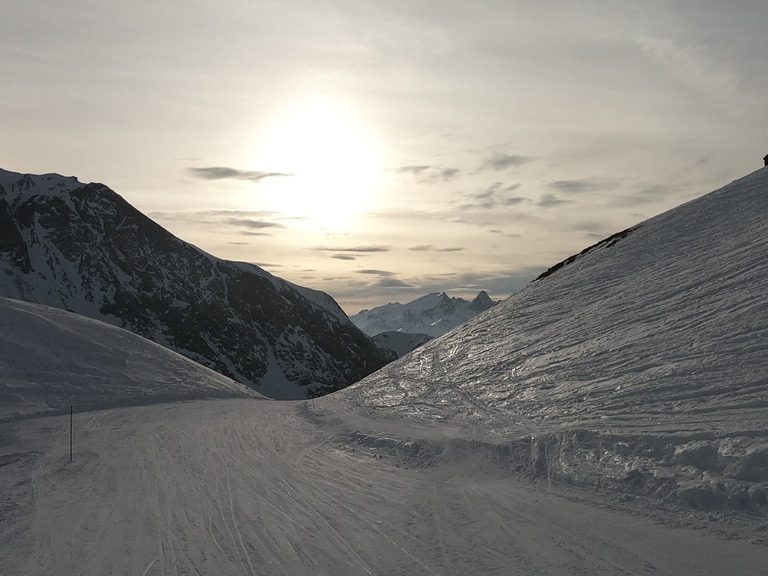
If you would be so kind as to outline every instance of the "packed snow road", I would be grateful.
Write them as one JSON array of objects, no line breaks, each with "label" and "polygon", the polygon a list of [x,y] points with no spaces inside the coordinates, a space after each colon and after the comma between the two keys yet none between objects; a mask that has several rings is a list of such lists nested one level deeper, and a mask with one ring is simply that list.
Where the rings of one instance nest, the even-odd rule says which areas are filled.
[{"label": "packed snow road", "polygon": [[482,574],[559,575],[581,574],[764,575],[768,548],[742,541],[729,541],[707,532],[661,526],[650,518],[595,505],[497,473],[460,458],[421,467],[344,440],[350,432],[340,420],[311,418],[310,404],[241,399],[197,401],[75,414],[75,459],[69,463],[69,416],[16,421],[0,426],[0,486],[2,497],[0,528],[0,572],[10,575],[77,574],[91,575],[264,574],[401,574],[450,575]]}]

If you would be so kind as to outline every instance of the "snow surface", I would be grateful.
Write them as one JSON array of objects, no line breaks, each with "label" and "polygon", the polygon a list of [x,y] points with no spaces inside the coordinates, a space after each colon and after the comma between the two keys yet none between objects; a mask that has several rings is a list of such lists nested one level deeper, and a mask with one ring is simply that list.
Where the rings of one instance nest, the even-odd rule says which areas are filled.
[{"label": "snow surface", "polygon": [[55,308],[0,297],[0,422],[45,414],[69,412],[71,404],[79,411],[111,406],[208,397],[261,397],[256,392],[155,343],[111,325]]},{"label": "snow surface", "polygon": [[[320,574],[703,575],[765,575],[768,564],[768,521],[759,500],[768,483],[768,462],[761,451],[768,437],[767,312],[764,290],[768,261],[768,169],[647,222],[613,245],[597,247],[493,309],[346,390],[313,401],[279,402],[247,398],[192,400],[213,395],[206,381],[183,402],[137,405],[129,387],[92,386],[90,395],[104,409],[75,414],[75,460],[69,463],[69,415],[43,416],[51,407],[34,395],[52,373],[69,372],[58,393],[65,397],[83,366],[104,370],[104,380],[125,378],[126,365],[110,358],[119,351],[144,362],[131,380],[170,394],[188,379],[170,377],[166,357],[141,352],[146,342],[113,329],[88,331],[51,329],[44,323],[25,334],[20,314],[43,315],[34,305],[4,301],[0,316],[16,337],[4,336],[0,381],[13,380],[16,393],[2,398],[6,421],[0,425],[0,573],[13,575],[52,574]],[[710,497],[742,485],[750,486],[740,509]],[[29,366],[19,355],[33,349]],[[70,356],[91,361],[64,362]]]}]

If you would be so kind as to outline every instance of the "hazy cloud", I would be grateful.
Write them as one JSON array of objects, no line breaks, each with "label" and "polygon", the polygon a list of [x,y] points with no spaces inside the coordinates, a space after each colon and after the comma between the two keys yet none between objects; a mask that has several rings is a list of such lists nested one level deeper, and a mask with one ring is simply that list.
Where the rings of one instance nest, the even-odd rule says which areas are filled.
[{"label": "hazy cloud", "polygon": [[605,180],[595,179],[582,179],[580,180],[563,180],[552,182],[550,186],[560,192],[568,194],[579,194],[587,192],[603,190],[614,186],[614,184]]},{"label": "hazy cloud", "polygon": [[684,45],[670,39],[646,36],[635,37],[635,42],[646,55],[658,63],[664,69],[667,74],[700,93],[707,93],[726,100],[732,100],[738,95],[740,90],[741,78],[730,71],[718,66],[713,59],[708,57],[705,51],[702,47],[691,45]]},{"label": "hazy cloud", "polygon": [[399,279],[390,277],[386,277],[380,279],[375,285],[380,287],[399,288],[412,288],[415,286]]},{"label": "hazy cloud", "polygon": [[350,254],[342,253],[339,253],[331,255],[331,258],[340,260],[344,260],[349,261],[356,260],[356,257]]},{"label": "hazy cloud", "polygon": [[419,282],[419,288],[425,293],[444,291],[450,295],[458,293],[475,294],[482,290],[486,290],[492,297],[503,298],[523,288],[552,264],[545,261],[541,266],[529,266],[501,274],[474,272],[455,274],[445,274],[426,277]]},{"label": "hazy cloud", "polygon": [[393,169],[393,172],[409,174],[413,175],[418,182],[429,184],[439,182],[447,182],[459,175],[461,171],[457,168],[446,168],[438,166],[424,165],[408,165]]},{"label": "hazy cloud", "polygon": [[417,246],[411,247],[408,249],[411,251],[422,251],[445,252],[453,252],[462,251],[466,248],[462,247],[448,247],[442,248],[436,247],[432,245],[421,245]]},{"label": "hazy cloud", "polygon": [[499,171],[514,167],[520,166],[530,161],[531,159],[527,157],[516,155],[510,155],[503,153],[496,152],[483,163],[482,168],[485,169],[491,169],[497,171]]},{"label": "hazy cloud", "polygon": [[150,218],[181,222],[196,223],[233,224],[238,221],[248,219],[259,220],[272,217],[278,213],[271,211],[228,210],[200,210],[190,211],[180,210],[178,211],[155,211],[146,213]]},{"label": "hazy cloud", "polygon": [[387,252],[391,250],[391,246],[364,246],[342,247],[336,247],[320,246],[312,249],[314,250],[331,252],[354,253],[370,253]]},{"label": "hazy cloud", "polygon": [[623,195],[612,198],[608,205],[614,207],[621,207],[623,208],[643,205],[657,201],[669,195],[673,192],[668,186],[654,184],[642,188],[633,193]]},{"label": "hazy cloud", "polygon": [[559,199],[554,195],[550,193],[544,193],[536,203],[536,205],[540,207],[547,208],[553,207],[571,202],[571,201]]},{"label": "hazy cloud", "polygon": [[213,227],[220,231],[225,228],[235,229],[238,234],[252,236],[256,235],[273,236],[265,231],[285,229],[284,225],[269,219],[277,213],[269,211],[206,210],[198,211],[174,211],[152,212],[147,215],[159,222],[178,222],[189,225]]},{"label": "hazy cloud", "polygon": [[371,269],[367,269],[363,270],[359,270],[358,273],[362,274],[375,275],[385,276],[388,277],[393,275],[393,273],[391,272],[379,270]]},{"label": "hazy cloud", "polygon": [[228,218],[225,222],[229,224],[243,227],[260,229],[263,228],[285,228],[284,225],[274,222],[244,218]]},{"label": "hazy cloud", "polygon": [[254,182],[259,182],[265,178],[294,176],[293,174],[276,172],[250,171],[244,171],[229,167],[207,167],[203,168],[197,167],[191,167],[187,170],[197,178],[207,180],[216,180],[225,179],[242,180]]},{"label": "hazy cloud", "polygon": [[488,210],[502,206],[511,206],[524,202],[527,198],[509,195],[520,187],[519,183],[506,185],[502,182],[497,182],[481,191],[467,196],[467,202],[460,205],[460,209],[484,209]]}]

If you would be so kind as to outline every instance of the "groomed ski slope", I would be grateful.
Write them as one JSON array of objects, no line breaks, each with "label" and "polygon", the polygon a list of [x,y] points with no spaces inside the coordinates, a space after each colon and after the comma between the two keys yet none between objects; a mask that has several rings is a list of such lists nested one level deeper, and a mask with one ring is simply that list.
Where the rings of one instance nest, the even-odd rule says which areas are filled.
[{"label": "groomed ski slope", "polygon": [[[325,574],[697,575],[764,575],[768,564],[768,520],[761,499],[767,493],[768,317],[764,293],[767,265],[768,170],[761,170],[719,191],[644,223],[614,244],[597,247],[464,326],[432,342],[347,390],[310,402],[274,402],[252,397],[202,399],[222,393],[241,395],[235,383],[214,382],[191,365],[180,368],[186,377],[171,378],[164,356],[133,351],[134,342],[110,330],[77,340],[79,317],[61,312],[56,321],[63,330],[29,328],[24,337],[46,344],[35,349],[34,369],[15,356],[0,361],[0,383],[13,376],[13,394],[5,394],[0,428],[0,572],[13,575],[64,574]],[[75,459],[69,463],[68,390],[100,367],[103,373],[78,393],[93,410],[75,413]],[[0,309],[5,334],[24,334],[23,315],[6,310],[30,305],[5,301]],[[189,378],[200,388],[184,392],[184,402],[161,403]],[[139,399],[129,368],[156,397]],[[68,375],[54,388],[43,381],[63,368]],[[132,362],[111,361],[120,349]]]},{"label": "groomed ski slope", "polygon": [[[76,459],[68,463],[68,416],[19,422],[13,454],[4,456],[0,482],[4,499],[0,558],[3,574],[165,575],[172,574],[241,575],[299,575],[420,574],[431,575],[508,574],[556,576],[577,574],[764,575],[768,548],[741,540],[730,540],[698,527],[701,522],[682,515],[679,520],[615,510],[603,502],[580,501],[575,495],[528,484],[472,457],[450,460],[436,466],[420,467],[418,455],[407,461],[345,443],[343,425],[319,425],[306,417],[312,405],[252,400],[213,400],[97,411],[77,416]],[[8,425],[2,429],[3,445],[8,446]]]}]

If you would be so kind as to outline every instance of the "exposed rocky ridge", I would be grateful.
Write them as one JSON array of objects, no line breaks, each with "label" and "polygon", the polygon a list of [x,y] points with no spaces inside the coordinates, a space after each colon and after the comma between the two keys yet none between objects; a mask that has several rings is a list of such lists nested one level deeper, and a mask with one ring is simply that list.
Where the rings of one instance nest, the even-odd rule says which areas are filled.
[{"label": "exposed rocky ridge", "polygon": [[284,398],[313,396],[345,387],[386,364],[391,358],[351,323],[337,304],[326,294],[293,285],[251,264],[221,260],[177,238],[101,183],[82,184],[74,178],[50,174],[40,176],[16,174],[2,170],[0,174],[0,295],[49,305],[107,321],[159,343],[267,395]]}]

